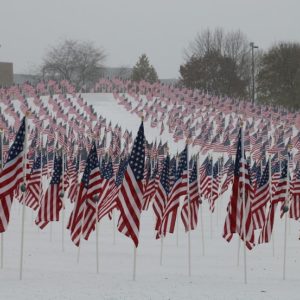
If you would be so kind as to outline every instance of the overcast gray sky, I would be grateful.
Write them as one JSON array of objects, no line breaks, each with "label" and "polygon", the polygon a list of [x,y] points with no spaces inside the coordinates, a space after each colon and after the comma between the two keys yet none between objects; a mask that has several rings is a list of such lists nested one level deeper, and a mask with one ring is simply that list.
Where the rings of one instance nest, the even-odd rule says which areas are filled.
[{"label": "overcast gray sky", "polygon": [[133,66],[140,54],[145,52],[156,69],[160,78],[177,78],[179,74],[179,67],[183,60],[183,51],[198,32],[208,27],[213,29],[219,26],[227,30],[241,30],[252,40],[262,48],[266,48],[276,41],[285,40],[300,41],[300,0],[211,0],[207,1],[195,0],[50,0],[0,0],[0,61],[10,61],[14,63],[14,72],[19,73],[26,73],[39,64],[47,48],[66,38],[92,40],[98,46],[102,46],[108,54],[106,66]]}]

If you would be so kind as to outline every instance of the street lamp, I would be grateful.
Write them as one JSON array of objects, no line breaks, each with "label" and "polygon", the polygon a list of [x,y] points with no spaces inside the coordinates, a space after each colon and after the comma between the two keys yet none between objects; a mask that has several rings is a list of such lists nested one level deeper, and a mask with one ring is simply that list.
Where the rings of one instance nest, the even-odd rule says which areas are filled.
[{"label": "street lamp", "polygon": [[255,99],[255,76],[254,72],[255,74],[254,65],[254,49],[258,49],[258,46],[253,43],[255,42],[251,42],[250,44],[252,57],[252,103],[254,103]]}]

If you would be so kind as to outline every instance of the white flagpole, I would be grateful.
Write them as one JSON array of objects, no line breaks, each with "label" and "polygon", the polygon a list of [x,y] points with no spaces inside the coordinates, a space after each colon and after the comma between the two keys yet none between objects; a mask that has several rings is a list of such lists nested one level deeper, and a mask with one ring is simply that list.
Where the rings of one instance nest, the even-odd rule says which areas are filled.
[{"label": "white flagpole", "polygon": [[64,153],[62,148],[62,190],[61,194],[62,198],[62,252],[64,252],[64,229],[65,209],[65,199],[64,182],[65,166]]},{"label": "white flagpole", "polygon": [[[271,155],[269,155],[269,189],[270,199],[270,203],[272,203],[272,176],[271,159]],[[275,255],[275,241],[274,239],[275,231],[273,227],[272,240],[272,252],[274,258]]]},{"label": "white flagpole", "polygon": [[[200,203],[199,207],[200,213],[199,212],[200,218],[201,233],[202,245],[202,255],[205,256],[205,241],[204,236],[203,219],[203,203]],[[197,156],[197,162],[196,160],[197,166],[197,182],[199,194],[199,201],[201,201],[201,194],[200,196],[201,191],[199,173],[199,160]]]},{"label": "white flagpole", "polygon": [[[0,266],[2,270],[4,266],[4,233],[2,233],[1,236],[1,261]],[[1,127],[0,131],[1,147],[0,152],[1,158],[0,156],[1,163],[0,168],[2,172],[3,166],[3,130]]]},{"label": "white flagpole", "polygon": [[115,216],[114,210],[112,210],[112,218],[113,232],[113,245],[117,244],[116,243],[116,235]]},{"label": "white flagpole", "polygon": [[163,240],[164,238],[163,233],[160,238],[161,242],[160,257],[160,266],[162,266],[163,258]]},{"label": "white flagpole", "polygon": [[178,249],[179,246],[179,229],[178,214],[176,217],[176,245]]},{"label": "white flagpole", "polygon": [[237,253],[238,251],[237,256],[237,265],[239,268],[240,260],[240,250],[241,240],[238,236],[238,248]]},{"label": "white flagpole", "polygon": [[[212,196],[213,182],[213,157],[211,157],[211,186],[210,201],[212,200]],[[213,214],[211,210],[210,212],[210,236],[211,240],[213,236]]]},{"label": "white flagpole", "polygon": [[134,245],[133,244],[134,249],[134,253],[133,268],[133,281],[137,280],[136,279],[136,265],[137,251],[137,247]]},{"label": "white flagpole", "polygon": [[95,218],[96,226],[96,265],[97,275],[99,272],[99,236],[98,219],[98,203],[96,200],[96,214]]},{"label": "white flagpole", "polygon": [[[283,268],[283,280],[285,280],[286,276],[286,255],[287,237],[287,217],[289,206],[289,188],[290,184],[289,173],[289,164],[290,156],[289,158],[290,153],[288,153],[287,168],[287,182],[286,197],[284,205],[285,215],[285,221],[284,240],[284,249]],[[287,146],[290,148],[290,145]]]},{"label": "white flagpole", "polygon": [[190,202],[189,183],[189,153],[188,144],[186,145],[187,149],[187,192],[188,210],[188,274],[190,278],[191,276],[191,240],[190,236],[191,226],[191,217],[190,208],[191,210]]},{"label": "white flagpole", "polygon": [[[242,186],[243,186],[242,190],[243,196],[243,227],[244,245],[244,283],[247,284],[247,268],[246,249],[246,224],[245,211],[246,205],[245,200],[246,202],[245,195],[245,173],[243,170],[243,182]],[[244,136],[243,127],[241,127],[241,159],[244,165],[246,163],[245,159],[246,161],[244,150]]]},{"label": "white flagpole", "polygon": [[[178,213],[177,211],[176,222],[176,245],[178,249],[179,246],[179,226],[178,217]],[[176,165],[178,165],[178,154],[177,152],[176,159]]]},{"label": "white flagpole", "polygon": [[[24,200],[25,198],[23,196],[22,211],[22,218],[21,225],[22,223],[21,232],[21,244],[20,263],[20,272],[19,276],[20,280],[22,280],[23,270],[23,263],[24,243],[24,237],[25,217],[25,204]],[[28,113],[26,113],[25,120],[25,134],[24,147],[23,152],[24,150],[23,157],[23,183],[24,191],[23,190],[24,194],[26,190],[26,177],[27,157],[27,145],[28,127],[27,129],[28,124],[27,121]]]}]

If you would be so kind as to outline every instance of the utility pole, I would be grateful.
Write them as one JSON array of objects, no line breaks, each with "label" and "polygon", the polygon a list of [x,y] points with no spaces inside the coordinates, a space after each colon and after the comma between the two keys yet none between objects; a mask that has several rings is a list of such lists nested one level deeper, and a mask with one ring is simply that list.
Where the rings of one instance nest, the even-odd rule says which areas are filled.
[{"label": "utility pole", "polygon": [[255,71],[254,66],[255,68],[254,61],[254,49],[258,49],[258,46],[255,45],[254,42],[251,42],[250,45],[251,49],[252,61],[252,102],[254,105],[255,97]]}]

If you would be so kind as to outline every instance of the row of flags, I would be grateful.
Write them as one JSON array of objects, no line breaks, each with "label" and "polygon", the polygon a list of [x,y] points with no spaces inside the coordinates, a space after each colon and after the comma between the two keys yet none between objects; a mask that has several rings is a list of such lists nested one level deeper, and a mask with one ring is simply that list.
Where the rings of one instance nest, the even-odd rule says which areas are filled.
[{"label": "row of flags", "polygon": [[[41,155],[36,157],[29,175],[26,171],[27,156],[30,151],[26,150],[27,122],[24,116],[13,144],[9,150],[8,158],[0,174],[0,232],[6,231],[9,222],[11,206],[14,198],[37,211],[36,225],[43,229],[52,221],[59,221],[60,213],[65,206],[66,196],[74,193],[73,206],[67,227],[70,231],[71,240],[79,247],[82,238],[87,240],[98,222],[105,216],[111,217],[113,210],[119,210],[118,231],[131,238],[136,248],[139,242],[140,214],[151,205],[156,218],[155,226],[156,238],[160,238],[174,232],[179,209],[182,202],[180,215],[186,231],[194,230],[197,226],[199,207],[203,200],[208,200],[212,214],[216,202],[222,193],[221,184],[228,182],[227,177],[231,175],[232,193],[228,204],[223,236],[229,242],[234,234],[238,234],[250,250],[255,246],[255,230],[260,230],[258,243],[266,243],[270,241],[277,207],[280,203],[281,217],[289,211],[289,218],[299,219],[300,169],[297,169],[292,180],[289,169],[289,155],[281,164],[281,170],[275,187],[272,191],[272,172],[269,160],[265,165],[262,175],[254,188],[251,178],[251,168],[244,148],[242,127],[239,132],[235,162],[230,158],[224,165],[219,158],[213,166],[212,157],[207,157],[199,167],[198,157],[189,155],[189,145],[177,156],[171,158],[169,154],[161,155],[159,160],[152,161],[150,155],[146,156],[146,140],[142,121],[131,151],[127,158],[122,158],[115,176],[111,157],[105,159],[100,163],[96,143],[93,142],[87,157],[80,183],[78,181],[80,172],[79,168],[68,168],[67,157],[62,150],[55,152],[53,168],[47,190],[43,191],[43,181],[48,177],[42,173]],[[149,205],[144,205],[147,199]],[[226,176],[225,181],[221,176]]]},{"label": "row of flags", "polygon": [[[251,250],[254,245],[254,230],[260,230],[258,242],[262,243],[270,241],[277,206],[281,203],[281,216],[288,211],[290,218],[299,219],[299,186],[300,179],[297,161],[298,133],[294,136],[288,127],[291,121],[295,121],[291,115],[278,113],[279,117],[274,117],[276,110],[260,106],[260,116],[270,117],[269,122],[256,117],[257,109],[251,115],[250,121],[246,120],[243,133],[239,128],[242,112],[249,113],[249,105],[242,102],[238,105],[240,110],[229,110],[220,99],[202,94],[201,98],[195,99],[195,93],[199,96],[199,91],[180,90],[162,85],[151,86],[143,82],[138,84],[119,80],[103,80],[99,88],[110,88],[120,103],[125,99],[119,92],[130,95],[139,106],[144,96],[150,102],[146,108],[139,108],[136,112],[145,116],[134,143],[131,132],[122,130],[120,126],[113,126],[95,112],[66,82],[59,84],[54,82],[42,83],[35,87],[27,85],[0,90],[1,106],[6,111],[1,116],[4,131],[2,135],[11,142],[0,144],[5,163],[0,176],[0,232],[6,231],[9,221],[10,210],[14,197],[37,212],[36,224],[42,229],[50,222],[58,220],[67,199],[74,205],[68,224],[72,241],[78,246],[82,238],[88,239],[96,224],[105,216],[111,217],[114,210],[119,212],[118,229],[138,246],[141,212],[152,208],[156,218],[155,229],[157,239],[174,232],[176,218],[180,215],[186,231],[196,229],[199,208],[203,201],[208,201],[211,213],[215,211],[215,204],[232,183],[232,193],[227,209],[228,214],[224,226],[224,237],[229,241],[236,232]],[[150,114],[155,112],[150,103],[156,104],[156,112],[169,119],[168,127],[180,126],[184,133],[183,137],[189,145],[178,155],[172,156],[168,153],[168,145],[161,143],[150,143],[145,139],[144,126]],[[185,128],[193,127],[195,121],[204,133],[201,139],[206,140],[205,151],[199,151],[205,159],[199,164],[199,155],[195,155],[195,140],[192,133]],[[225,138],[222,128],[228,128],[229,148],[217,148],[210,146]],[[266,153],[260,146],[271,139],[269,155],[255,159],[257,152]],[[210,155],[214,151],[224,155],[216,160]],[[127,99],[125,108],[129,111],[134,108]],[[18,131],[11,123],[11,117],[20,126]],[[21,122],[19,117],[27,111],[31,112]],[[63,90],[72,92],[72,98],[62,94]],[[44,181],[48,181],[48,187],[44,190]],[[283,141],[283,145],[278,147],[278,142]],[[110,144],[106,142],[110,133]],[[158,96],[161,101],[152,100]],[[250,153],[250,160],[244,153]],[[214,137],[208,138],[211,133]]]}]

